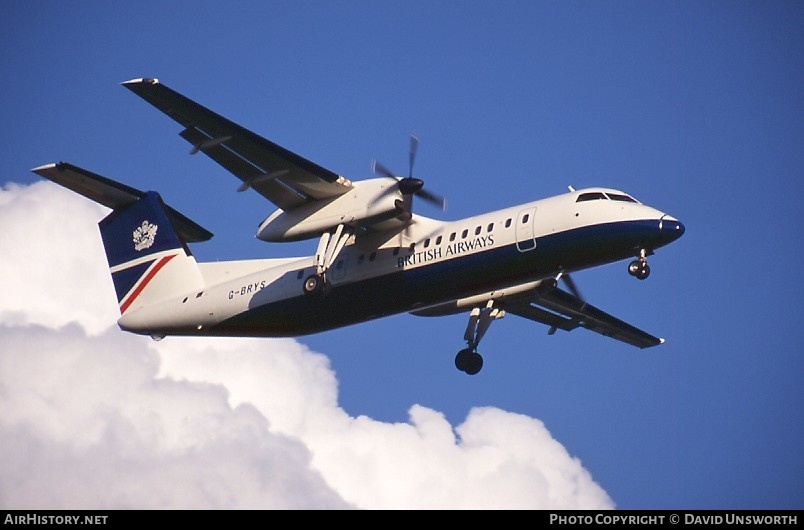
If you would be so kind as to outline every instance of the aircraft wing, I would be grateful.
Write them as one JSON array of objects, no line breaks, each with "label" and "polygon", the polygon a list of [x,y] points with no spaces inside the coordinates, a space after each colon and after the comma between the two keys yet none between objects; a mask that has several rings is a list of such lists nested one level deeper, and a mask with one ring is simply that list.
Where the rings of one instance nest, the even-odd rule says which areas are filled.
[{"label": "aircraft wing", "polygon": [[555,281],[545,281],[526,297],[518,296],[508,301],[503,299],[499,306],[509,313],[548,325],[552,334],[558,329],[569,331],[581,327],[641,348],[656,346],[663,343],[664,339],[655,337],[607,313],[571,294],[557,287]]},{"label": "aircraft wing", "polygon": [[410,313],[419,316],[444,316],[468,311],[475,307],[482,307],[491,299],[495,308],[549,326],[548,334],[553,334],[557,330],[571,331],[581,327],[641,348],[656,346],[663,343],[664,339],[653,336],[599,309],[576,296],[559,288],[556,281],[550,278],[474,296],[419,309]]},{"label": "aircraft wing", "polygon": [[312,201],[324,200],[344,194],[352,188],[351,181],[300,156],[234,123],[162,84],[156,79],[133,79],[122,84],[184,127],[180,135],[193,146],[191,153],[203,152],[242,181],[241,191],[251,187],[280,208],[287,211]]}]

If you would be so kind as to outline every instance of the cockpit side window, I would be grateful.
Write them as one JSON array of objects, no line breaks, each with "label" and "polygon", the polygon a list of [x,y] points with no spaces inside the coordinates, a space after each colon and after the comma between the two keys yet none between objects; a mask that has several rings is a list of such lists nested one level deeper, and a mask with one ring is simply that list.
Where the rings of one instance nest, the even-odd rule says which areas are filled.
[{"label": "cockpit side window", "polygon": [[588,192],[580,194],[576,200],[576,202],[583,202],[595,200],[608,200],[605,194],[601,192]]}]

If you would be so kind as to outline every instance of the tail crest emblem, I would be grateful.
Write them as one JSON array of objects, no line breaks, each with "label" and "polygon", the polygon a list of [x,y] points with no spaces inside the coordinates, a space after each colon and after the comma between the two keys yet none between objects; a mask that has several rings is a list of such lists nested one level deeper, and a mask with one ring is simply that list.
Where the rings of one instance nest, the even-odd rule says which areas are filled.
[{"label": "tail crest emblem", "polygon": [[158,227],[158,225],[153,224],[146,220],[144,220],[140,226],[134,230],[133,235],[134,250],[141,251],[150,248],[154,243]]}]

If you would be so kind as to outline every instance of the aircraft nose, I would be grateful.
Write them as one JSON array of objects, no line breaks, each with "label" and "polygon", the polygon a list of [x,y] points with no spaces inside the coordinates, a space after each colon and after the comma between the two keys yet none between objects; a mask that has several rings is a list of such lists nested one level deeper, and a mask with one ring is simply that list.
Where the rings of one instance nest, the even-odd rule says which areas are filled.
[{"label": "aircraft nose", "polygon": [[670,242],[674,241],[683,235],[685,231],[685,226],[681,222],[669,215],[663,215],[660,220],[660,230],[663,236]]}]

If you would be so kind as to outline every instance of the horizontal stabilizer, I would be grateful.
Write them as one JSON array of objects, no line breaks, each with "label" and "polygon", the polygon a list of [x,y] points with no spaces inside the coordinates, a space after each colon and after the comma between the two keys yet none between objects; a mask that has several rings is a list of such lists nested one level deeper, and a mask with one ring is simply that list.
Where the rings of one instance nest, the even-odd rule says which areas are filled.
[{"label": "horizontal stabilizer", "polygon": [[[47,164],[31,170],[37,174],[86,197],[113,210],[119,210],[127,207],[144,197],[147,193],[65,162],[61,162],[54,164]],[[178,235],[186,242],[200,242],[210,240],[213,234],[171,207],[166,205],[167,214]]]}]

